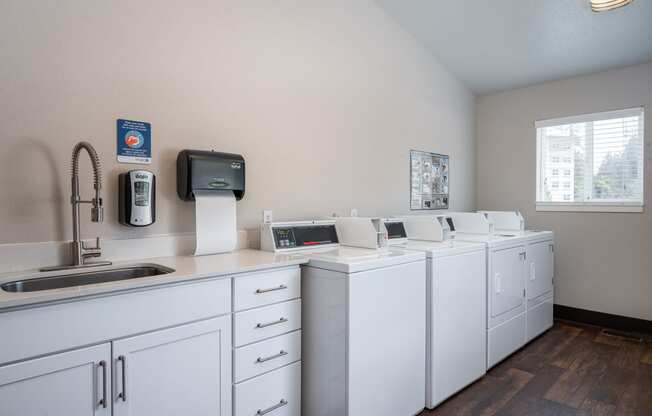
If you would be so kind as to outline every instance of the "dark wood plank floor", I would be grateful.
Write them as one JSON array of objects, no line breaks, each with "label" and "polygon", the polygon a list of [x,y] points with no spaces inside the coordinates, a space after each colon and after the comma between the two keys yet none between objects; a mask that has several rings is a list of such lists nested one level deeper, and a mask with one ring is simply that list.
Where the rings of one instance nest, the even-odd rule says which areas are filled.
[{"label": "dark wood plank floor", "polygon": [[553,328],[494,368],[483,378],[431,411],[425,411],[419,416],[468,415],[570,415],[631,415],[652,416],[652,339],[648,338],[641,342],[602,333],[601,328],[557,322]]}]

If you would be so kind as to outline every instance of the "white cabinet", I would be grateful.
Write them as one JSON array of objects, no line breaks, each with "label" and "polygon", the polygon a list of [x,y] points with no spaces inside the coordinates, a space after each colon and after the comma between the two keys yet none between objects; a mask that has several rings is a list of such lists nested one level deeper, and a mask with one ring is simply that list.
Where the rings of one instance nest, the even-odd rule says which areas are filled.
[{"label": "white cabinet", "polygon": [[[298,416],[300,407],[301,330],[300,270],[297,266],[183,284],[5,312],[0,315],[0,416],[233,416],[234,383],[239,394],[239,408],[275,414]],[[255,402],[247,402],[247,395],[254,391],[265,392],[256,395]],[[233,305],[240,311],[233,316]],[[235,365],[237,377],[233,377]]]},{"label": "white cabinet", "polygon": [[113,345],[114,384],[114,416],[172,415],[201,416],[231,416],[231,316],[217,318],[115,341]]},{"label": "white cabinet", "polygon": [[4,416],[111,416],[110,384],[111,380],[111,348],[109,343],[47,356],[0,367],[0,414]]},{"label": "white cabinet", "polygon": [[233,349],[234,357],[233,368],[234,416],[264,415],[277,416],[301,416],[301,342],[302,332],[301,271],[296,267],[238,276],[234,277],[234,299]]},{"label": "white cabinet", "polygon": [[232,407],[231,386],[231,316],[224,316],[114,341],[112,355],[110,343],[48,356],[0,367],[0,415],[5,416],[110,416],[112,406],[114,416],[177,415],[200,416],[231,416]]}]

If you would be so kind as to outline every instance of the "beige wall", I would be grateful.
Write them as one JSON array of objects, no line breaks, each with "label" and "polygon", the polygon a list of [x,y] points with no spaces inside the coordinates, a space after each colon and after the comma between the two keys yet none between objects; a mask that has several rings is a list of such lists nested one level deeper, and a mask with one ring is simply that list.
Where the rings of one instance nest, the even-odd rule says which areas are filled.
[{"label": "beige wall", "polygon": [[[88,214],[83,214],[85,236],[126,237],[194,231],[193,203],[181,202],[176,195],[175,157],[182,148],[211,149],[244,154],[247,162],[247,194],[238,205],[239,227],[252,228],[260,222],[262,208],[274,209],[275,219],[304,218],[357,208],[361,215],[381,215],[407,211],[409,204],[408,150],[412,148],[451,154],[452,209],[474,208],[475,180],[472,95],[372,1],[256,1],[236,0],[154,1],[73,1],[12,0],[0,4],[0,243],[70,239],[68,163],[73,144],[82,138],[94,144],[102,157],[105,173],[106,223],[92,227],[87,224]],[[118,117],[148,121],[153,125],[153,164],[148,167],[158,175],[158,221],[147,229],[128,229],[117,224],[117,175],[135,166],[115,163],[115,121]],[[83,193],[90,190],[88,175],[84,176]],[[88,163],[83,160],[83,172],[88,172]]]},{"label": "beige wall", "polygon": [[481,97],[477,101],[476,111],[477,155],[477,202],[480,209],[518,209],[522,211],[530,228],[544,228],[555,230],[557,245],[555,302],[563,305],[652,320],[652,211],[648,206],[644,214],[588,213],[555,213],[535,211],[536,139],[534,124],[536,120],[645,105],[647,110],[645,123],[646,145],[645,193],[652,196],[652,162],[650,145],[652,136],[652,63],[544,84]]}]

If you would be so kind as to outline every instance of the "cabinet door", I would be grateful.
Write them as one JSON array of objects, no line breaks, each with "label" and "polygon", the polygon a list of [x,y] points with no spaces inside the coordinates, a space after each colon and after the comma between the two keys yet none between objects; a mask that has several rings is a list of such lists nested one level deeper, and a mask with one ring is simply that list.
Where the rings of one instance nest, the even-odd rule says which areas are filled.
[{"label": "cabinet door", "polygon": [[547,241],[531,244],[528,248],[528,257],[527,261],[529,269],[529,274],[527,282],[527,289],[528,299],[533,299],[551,291],[553,287],[554,247],[552,241]]},{"label": "cabinet door", "polygon": [[525,280],[524,275],[525,255],[525,248],[521,246],[512,248],[499,250],[492,252],[492,269],[490,278],[491,290],[491,317],[494,318],[513,310],[524,306],[524,298]]},{"label": "cabinet door", "polygon": [[224,316],[142,335],[113,342],[114,388],[114,416],[146,416],[150,415],[163,416],[226,416],[231,414],[231,316]]},{"label": "cabinet door", "polygon": [[110,343],[100,345],[47,356],[0,367],[0,416],[111,416],[110,367]]}]

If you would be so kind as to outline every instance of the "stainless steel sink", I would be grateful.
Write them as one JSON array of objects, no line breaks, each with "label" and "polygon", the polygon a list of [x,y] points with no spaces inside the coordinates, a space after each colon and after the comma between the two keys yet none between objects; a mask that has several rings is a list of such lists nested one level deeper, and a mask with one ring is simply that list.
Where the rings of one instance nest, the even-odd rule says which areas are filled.
[{"label": "stainless steel sink", "polygon": [[45,277],[24,279],[6,283],[0,285],[1,289],[7,292],[30,292],[80,286],[140,278],[167,274],[175,271],[166,267],[154,264],[139,266],[129,266],[117,268],[98,270],[69,273]]}]

